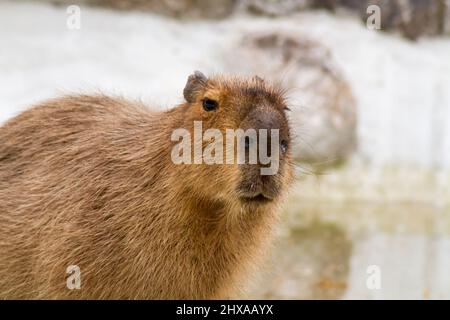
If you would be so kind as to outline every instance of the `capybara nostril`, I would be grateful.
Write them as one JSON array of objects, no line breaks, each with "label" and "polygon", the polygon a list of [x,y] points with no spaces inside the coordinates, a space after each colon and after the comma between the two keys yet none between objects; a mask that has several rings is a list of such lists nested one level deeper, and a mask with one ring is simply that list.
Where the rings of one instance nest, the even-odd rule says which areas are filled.
[{"label": "capybara nostril", "polygon": [[280,149],[283,155],[284,154],[287,152],[289,144],[287,140],[283,139],[282,141],[281,139],[280,145]]},{"label": "capybara nostril", "polygon": [[247,136],[245,136],[245,141],[244,139],[245,145],[245,151],[248,152],[249,152],[252,145],[251,138]]}]

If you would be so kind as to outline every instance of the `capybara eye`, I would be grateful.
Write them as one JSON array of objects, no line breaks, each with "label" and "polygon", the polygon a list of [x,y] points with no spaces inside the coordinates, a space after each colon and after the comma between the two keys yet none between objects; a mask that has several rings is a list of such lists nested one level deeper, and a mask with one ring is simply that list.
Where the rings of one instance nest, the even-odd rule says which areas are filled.
[{"label": "capybara eye", "polygon": [[218,102],[214,100],[207,98],[206,97],[203,101],[203,107],[205,111],[211,111],[215,110],[218,106]]},{"label": "capybara eye", "polygon": [[282,140],[280,143],[281,152],[284,153],[286,153],[288,149],[288,142],[286,140]]}]

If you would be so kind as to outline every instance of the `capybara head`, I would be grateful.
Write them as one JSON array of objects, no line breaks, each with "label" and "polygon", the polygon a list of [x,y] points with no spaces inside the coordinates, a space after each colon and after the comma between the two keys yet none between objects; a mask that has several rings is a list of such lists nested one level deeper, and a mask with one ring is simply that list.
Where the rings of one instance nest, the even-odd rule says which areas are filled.
[{"label": "capybara head", "polygon": [[[195,183],[205,186],[210,196],[227,201],[234,201],[240,205],[249,206],[259,206],[275,202],[291,179],[292,173],[290,154],[291,137],[286,113],[288,109],[282,90],[256,76],[252,78],[226,77],[220,76],[209,78],[197,71],[189,77],[184,90],[185,105],[181,106],[184,110],[182,125],[195,137],[195,132],[202,132],[200,156],[195,163],[195,145],[193,151],[194,159],[192,163],[205,166],[204,175],[199,175]],[[202,156],[204,161],[198,161]]]}]

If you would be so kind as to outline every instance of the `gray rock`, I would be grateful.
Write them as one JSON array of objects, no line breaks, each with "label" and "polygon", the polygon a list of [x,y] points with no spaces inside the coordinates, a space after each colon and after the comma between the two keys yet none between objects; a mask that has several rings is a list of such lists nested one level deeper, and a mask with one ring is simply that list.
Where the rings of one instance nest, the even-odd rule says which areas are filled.
[{"label": "gray rock", "polygon": [[237,0],[218,0],[214,1],[202,0],[48,0],[51,2],[61,5],[79,4],[106,7],[121,10],[140,10],[153,12],[159,14],[180,18],[208,18],[210,19],[226,17],[234,11]]},{"label": "gray rock", "polygon": [[362,20],[365,24],[368,18],[367,9],[369,5],[378,5],[381,10],[381,29],[387,31],[398,31],[407,38],[414,40],[421,36],[430,36],[446,34],[450,34],[450,0],[315,0],[240,0],[250,12],[274,16],[281,16],[291,14],[303,10],[313,8],[325,8],[333,11],[339,8],[345,8],[356,13]]},{"label": "gray rock", "polygon": [[334,9],[338,7],[344,7],[353,11],[357,12],[363,21],[367,21],[368,15],[366,11],[368,6],[373,5],[378,5],[381,10],[381,29],[387,31],[398,31],[408,38],[414,40],[421,36],[428,36],[441,35],[450,32],[450,1],[446,0],[363,0],[359,1],[355,0],[333,0],[329,8]]},{"label": "gray rock", "polygon": [[227,17],[240,7],[252,13],[273,16],[285,16],[303,10],[314,8],[322,8],[333,10],[340,8],[345,8],[356,13],[366,23],[368,16],[366,10],[369,5],[378,5],[381,9],[381,29],[388,31],[398,31],[405,36],[411,39],[416,39],[421,36],[430,36],[446,34],[450,34],[450,0],[218,0],[214,1],[204,0],[40,0],[62,5],[80,4],[105,7],[122,10],[140,10],[152,12],[178,18],[200,18],[215,19]]},{"label": "gray rock", "polygon": [[248,10],[253,13],[274,16],[285,15],[301,10],[305,9],[311,6],[311,0],[241,0],[241,5]]},{"label": "gray rock", "polygon": [[356,144],[356,104],[348,84],[343,78],[334,62],[331,54],[325,47],[314,41],[296,36],[278,33],[245,35],[238,47],[231,49],[233,54],[225,55],[226,63],[229,70],[248,75],[257,74],[275,82],[281,82],[283,86],[288,88],[289,104],[291,111],[289,115],[293,129],[293,153],[296,161],[319,165],[332,164],[348,157],[355,148]]}]

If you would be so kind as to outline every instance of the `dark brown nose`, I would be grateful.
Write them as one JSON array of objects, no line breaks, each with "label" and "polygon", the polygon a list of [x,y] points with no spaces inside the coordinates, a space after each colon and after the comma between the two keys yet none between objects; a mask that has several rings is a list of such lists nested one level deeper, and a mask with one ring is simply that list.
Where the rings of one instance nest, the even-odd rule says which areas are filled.
[{"label": "dark brown nose", "polygon": [[[280,159],[282,159],[288,150],[289,144],[289,137],[287,121],[282,113],[272,107],[261,106],[253,109],[250,111],[245,120],[247,129],[252,128],[256,130],[258,141],[254,141],[251,137],[246,137],[245,144],[247,152],[252,148],[258,148],[266,146],[267,156],[271,157],[272,149],[272,144],[275,143],[279,152]],[[273,134],[271,130],[278,130],[278,134]],[[276,142],[271,140],[276,137]]]}]

